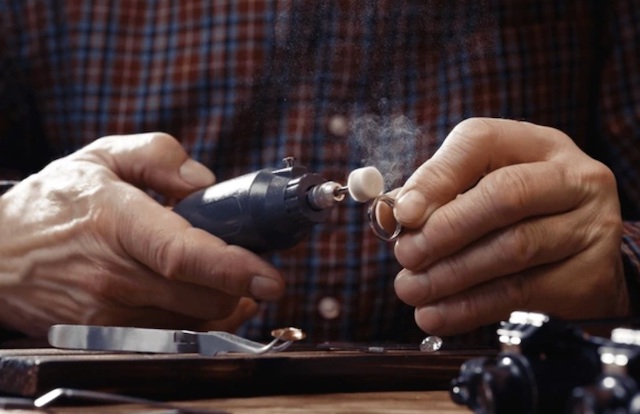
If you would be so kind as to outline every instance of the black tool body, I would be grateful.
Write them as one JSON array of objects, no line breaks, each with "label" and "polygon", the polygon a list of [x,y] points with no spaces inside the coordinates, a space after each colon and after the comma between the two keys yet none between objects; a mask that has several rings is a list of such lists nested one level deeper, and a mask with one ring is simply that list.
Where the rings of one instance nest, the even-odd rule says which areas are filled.
[{"label": "black tool body", "polygon": [[317,208],[309,201],[309,192],[313,188],[327,182],[321,175],[308,172],[305,167],[289,165],[281,169],[264,169],[221,182],[188,196],[175,206],[174,211],[186,219],[195,227],[203,229],[230,244],[241,246],[257,253],[286,249],[294,246],[307,236],[313,225],[326,221],[331,208]]}]

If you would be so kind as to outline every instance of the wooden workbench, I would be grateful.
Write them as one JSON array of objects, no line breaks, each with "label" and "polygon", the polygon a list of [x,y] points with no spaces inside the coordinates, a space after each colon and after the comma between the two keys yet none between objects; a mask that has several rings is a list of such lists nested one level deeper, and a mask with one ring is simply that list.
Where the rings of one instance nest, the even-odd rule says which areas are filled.
[{"label": "wooden workbench", "polygon": [[[432,353],[402,350],[376,352],[321,350],[297,350],[259,355],[233,354],[205,357],[195,354],[150,354],[72,351],[47,348],[0,350],[0,395],[35,398],[57,387],[99,391],[144,398],[211,410],[216,409],[231,413],[440,413],[463,413],[468,411],[452,403],[447,392],[451,379],[458,374],[460,365],[472,357],[493,355],[492,351],[440,351]],[[128,412],[167,413],[176,411],[133,405],[97,405],[85,402],[79,407],[70,407],[70,401],[63,400],[48,409],[47,413],[82,413],[86,412],[123,413]],[[6,410],[15,413],[21,410]]]},{"label": "wooden workbench", "polygon": [[[395,414],[471,414],[469,410],[452,403],[446,391],[405,391],[398,392],[348,393],[330,394],[294,395],[201,400],[175,402],[176,406],[207,410],[219,410],[231,414],[307,414],[311,413],[328,414]],[[87,413],[114,414],[171,414],[172,410],[162,410],[138,405],[124,404],[122,405],[65,407],[50,408],[45,411],[21,410],[5,410],[0,412],[11,414],[33,414],[37,413],[58,414],[83,414]]]}]

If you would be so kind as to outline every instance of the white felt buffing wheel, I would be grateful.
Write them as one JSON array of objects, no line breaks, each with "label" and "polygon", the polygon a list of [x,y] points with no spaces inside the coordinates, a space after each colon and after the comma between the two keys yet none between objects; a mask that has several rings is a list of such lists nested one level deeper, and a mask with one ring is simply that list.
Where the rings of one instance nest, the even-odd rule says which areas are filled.
[{"label": "white felt buffing wheel", "polygon": [[354,170],[349,174],[347,184],[349,193],[354,200],[363,203],[368,201],[380,195],[384,190],[384,180],[382,175],[379,170],[372,166],[368,166]]}]

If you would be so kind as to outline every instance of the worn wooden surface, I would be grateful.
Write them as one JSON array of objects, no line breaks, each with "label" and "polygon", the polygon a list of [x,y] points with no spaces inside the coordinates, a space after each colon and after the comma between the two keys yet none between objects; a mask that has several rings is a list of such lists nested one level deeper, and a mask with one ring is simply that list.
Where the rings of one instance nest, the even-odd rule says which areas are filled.
[{"label": "worn wooden surface", "polygon": [[255,355],[231,354],[213,357],[204,357],[194,354],[155,354],[109,353],[48,349],[0,350],[0,394],[34,397],[59,387],[106,391],[149,398],[174,399],[215,398],[267,395],[378,391],[408,391],[445,390],[463,362],[473,357],[487,355],[487,351],[441,351],[434,353],[414,351],[388,351],[380,354],[356,351],[302,351]]},{"label": "worn wooden surface", "polygon": [[[231,414],[300,414],[304,413],[339,414],[471,414],[469,410],[454,404],[446,391],[405,391],[397,392],[350,393],[254,397],[174,402],[175,406],[206,411],[216,410]],[[32,414],[36,413],[65,414],[97,413],[104,414],[170,414],[174,411],[139,405],[124,404],[115,405],[64,407],[52,407],[44,411],[22,410],[12,410],[0,411],[12,414]]]}]

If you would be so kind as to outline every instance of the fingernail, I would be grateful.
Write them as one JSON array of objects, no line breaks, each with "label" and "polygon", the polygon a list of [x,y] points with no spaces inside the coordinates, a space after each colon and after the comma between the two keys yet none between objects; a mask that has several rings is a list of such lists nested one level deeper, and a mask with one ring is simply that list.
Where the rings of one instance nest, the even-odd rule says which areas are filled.
[{"label": "fingernail", "polygon": [[179,170],[180,176],[188,183],[195,187],[199,188],[209,186],[215,182],[215,176],[209,169],[202,164],[192,159],[187,159],[181,166]]},{"label": "fingernail", "polygon": [[415,319],[419,327],[424,331],[430,333],[438,333],[445,325],[445,320],[442,309],[439,305],[428,305],[416,308],[415,315]]},{"label": "fingernail", "polygon": [[275,300],[281,297],[282,291],[282,285],[275,280],[271,278],[260,276],[254,276],[250,284],[250,292],[254,298],[258,299],[267,300]]},{"label": "fingernail", "polygon": [[398,273],[394,281],[394,287],[397,295],[401,300],[410,305],[416,306],[430,300],[432,295],[430,294],[431,288],[431,284],[429,278],[422,274],[416,274],[406,269],[404,269]]},{"label": "fingernail", "polygon": [[431,264],[433,260],[430,247],[433,245],[429,242],[427,235],[422,231],[417,231],[413,232],[408,232],[402,237],[397,240],[394,250],[395,255],[400,264],[406,268],[417,270],[420,269],[425,269]]},{"label": "fingernail", "polygon": [[416,190],[410,190],[396,201],[394,212],[396,219],[402,224],[417,224],[423,216],[427,208],[427,203],[426,199],[422,193]]}]

